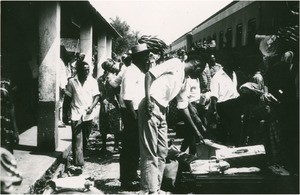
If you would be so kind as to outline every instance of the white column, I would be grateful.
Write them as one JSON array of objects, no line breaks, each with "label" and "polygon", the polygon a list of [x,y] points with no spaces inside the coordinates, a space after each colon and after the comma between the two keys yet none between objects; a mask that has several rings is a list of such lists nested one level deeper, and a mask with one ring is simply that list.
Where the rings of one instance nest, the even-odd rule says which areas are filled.
[{"label": "white column", "polygon": [[91,68],[90,71],[91,74],[93,69],[92,56],[92,47],[93,49],[92,41],[93,29],[91,24],[87,23],[85,24],[83,24],[80,29],[80,52],[86,53],[85,54],[85,59],[84,61],[88,63],[90,66]]},{"label": "white column", "polygon": [[112,38],[109,36],[107,36],[106,52],[107,59],[108,58],[112,58]]},{"label": "white column", "polygon": [[38,146],[37,148],[43,151],[55,151],[58,141],[58,134],[57,130],[58,120],[58,113],[56,107],[58,100],[58,82],[57,77],[58,65],[60,61],[60,32],[61,12],[61,8],[59,2],[45,2],[40,4],[39,11],[39,27],[38,25],[39,33],[39,80],[39,101],[38,105],[39,110],[38,119],[38,129],[37,142]]},{"label": "white column", "polygon": [[107,43],[106,42],[106,35],[103,33],[99,33],[98,36],[97,42],[98,52],[98,56],[97,56],[98,58],[97,71],[98,69],[97,73],[97,77],[101,76],[103,73],[104,72],[101,66],[102,63],[107,59],[106,48]]}]

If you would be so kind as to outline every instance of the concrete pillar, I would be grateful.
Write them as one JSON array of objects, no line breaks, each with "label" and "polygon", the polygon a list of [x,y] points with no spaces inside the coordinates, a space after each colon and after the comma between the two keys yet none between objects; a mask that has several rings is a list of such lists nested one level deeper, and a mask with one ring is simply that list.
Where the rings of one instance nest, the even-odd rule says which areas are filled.
[{"label": "concrete pillar", "polygon": [[97,58],[98,56],[97,73],[97,78],[102,75],[104,71],[101,66],[102,63],[107,59],[106,48],[106,35],[103,33],[99,33],[97,39],[98,54]]},{"label": "concrete pillar", "polygon": [[107,58],[112,58],[112,38],[109,36],[107,36],[107,38],[106,43],[107,41],[106,48],[106,54]]},{"label": "concrete pillar", "polygon": [[87,22],[84,22],[86,23],[82,25],[80,29],[80,51],[84,53],[85,53],[85,59],[84,61],[88,63],[90,66],[91,68],[90,71],[91,74],[93,69],[92,56],[93,45],[92,42],[93,29],[91,24]]},{"label": "concrete pillar", "polygon": [[44,2],[40,4],[39,11],[39,62],[39,98],[38,107],[39,111],[38,118],[38,126],[37,145],[39,150],[44,151],[55,151],[58,143],[58,116],[57,107],[59,91],[58,90],[58,74],[57,74],[60,57],[60,28],[61,10],[59,2]]}]

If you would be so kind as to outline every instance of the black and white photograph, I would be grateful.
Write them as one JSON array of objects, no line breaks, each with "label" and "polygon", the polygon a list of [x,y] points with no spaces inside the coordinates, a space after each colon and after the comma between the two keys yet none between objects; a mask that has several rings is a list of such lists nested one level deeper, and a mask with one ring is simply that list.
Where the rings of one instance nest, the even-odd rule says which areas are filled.
[{"label": "black and white photograph", "polygon": [[51,0],[47,1],[35,0],[0,0],[1,36],[0,40],[1,72],[1,124],[1,170],[0,174],[1,194],[139,194],[143,195],[170,194],[299,194],[299,1],[189,0]]}]

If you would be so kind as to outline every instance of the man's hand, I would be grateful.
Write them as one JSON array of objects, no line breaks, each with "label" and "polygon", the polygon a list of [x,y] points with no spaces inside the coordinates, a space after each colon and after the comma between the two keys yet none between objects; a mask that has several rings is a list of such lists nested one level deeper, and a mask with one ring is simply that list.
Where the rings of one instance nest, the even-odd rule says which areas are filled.
[{"label": "man's hand", "polygon": [[204,144],[205,143],[204,140],[203,135],[202,137],[201,133],[199,133],[196,138],[196,143]]},{"label": "man's hand", "polygon": [[154,102],[149,99],[149,100],[146,101],[146,115],[150,118],[152,115],[153,110],[154,106]]},{"label": "man's hand", "polygon": [[264,93],[261,97],[262,100],[267,103],[275,103],[279,104],[280,103],[272,94],[268,93]]},{"label": "man's hand", "polygon": [[93,109],[92,107],[88,107],[86,111],[87,115],[88,115],[92,113]]}]

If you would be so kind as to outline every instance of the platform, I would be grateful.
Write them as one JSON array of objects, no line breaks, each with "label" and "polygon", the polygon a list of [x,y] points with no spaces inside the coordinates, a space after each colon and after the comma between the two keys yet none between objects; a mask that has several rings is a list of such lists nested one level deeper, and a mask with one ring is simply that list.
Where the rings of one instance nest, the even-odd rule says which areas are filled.
[{"label": "platform", "polygon": [[47,152],[38,152],[37,147],[37,126],[35,126],[22,133],[19,137],[20,139],[19,144],[14,151],[14,155],[17,161],[17,165],[18,169],[22,174],[23,180],[20,186],[15,186],[13,192],[13,193],[20,194],[29,193],[31,188],[38,179],[40,179],[51,166],[59,162],[63,158],[67,156],[71,149],[71,127],[67,126],[64,128],[58,128],[58,146],[55,152],[45,153]]}]

